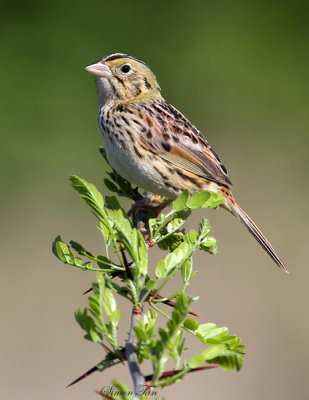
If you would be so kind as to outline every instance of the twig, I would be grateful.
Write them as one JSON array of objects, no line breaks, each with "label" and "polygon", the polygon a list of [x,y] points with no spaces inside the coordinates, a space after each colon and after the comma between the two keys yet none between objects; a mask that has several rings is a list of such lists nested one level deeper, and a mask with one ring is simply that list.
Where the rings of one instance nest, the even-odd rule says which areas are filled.
[{"label": "twig", "polygon": [[[144,376],[141,372],[138,363],[137,356],[135,350],[136,344],[137,342],[134,329],[133,328],[137,325],[137,321],[141,318],[142,312],[142,308],[134,306],[132,311],[131,320],[131,324],[128,339],[125,347],[125,351],[126,359],[128,363],[134,386],[134,393],[137,397],[140,393],[141,389],[145,387],[145,380]],[[147,291],[148,290],[144,287],[140,294],[140,300],[144,297]]]}]

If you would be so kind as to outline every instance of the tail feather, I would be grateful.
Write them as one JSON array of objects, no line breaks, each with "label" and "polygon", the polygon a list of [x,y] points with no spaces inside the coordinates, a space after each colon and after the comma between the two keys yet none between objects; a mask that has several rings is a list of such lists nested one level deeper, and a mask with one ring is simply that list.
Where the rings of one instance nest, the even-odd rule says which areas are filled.
[{"label": "tail feather", "polygon": [[235,202],[230,210],[245,226],[249,231],[255,238],[263,248],[267,252],[277,265],[281,268],[287,273],[289,272],[282,261],[276,253],[273,247],[249,216],[243,211],[239,205]]}]

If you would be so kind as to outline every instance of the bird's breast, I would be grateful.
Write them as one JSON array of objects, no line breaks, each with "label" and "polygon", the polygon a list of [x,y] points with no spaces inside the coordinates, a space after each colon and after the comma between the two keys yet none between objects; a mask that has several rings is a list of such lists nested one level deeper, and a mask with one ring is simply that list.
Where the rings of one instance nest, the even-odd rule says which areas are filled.
[{"label": "bird's breast", "polygon": [[116,170],[121,176],[140,187],[150,192],[163,195],[164,196],[171,197],[170,191],[166,189],[165,185],[159,170],[154,168],[153,164],[148,161],[148,154],[143,154],[144,150],[138,145],[138,135],[122,124],[120,120],[116,118],[112,121],[110,113],[105,110],[100,110],[98,117],[99,128],[103,139],[105,151],[108,161],[112,168]]}]

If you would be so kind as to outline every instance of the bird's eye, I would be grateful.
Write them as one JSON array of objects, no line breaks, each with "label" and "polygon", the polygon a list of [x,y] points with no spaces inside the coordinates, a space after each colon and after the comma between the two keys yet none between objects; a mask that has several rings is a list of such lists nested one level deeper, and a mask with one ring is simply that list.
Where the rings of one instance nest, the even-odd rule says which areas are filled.
[{"label": "bird's eye", "polygon": [[125,64],[121,67],[121,71],[124,73],[128,73],[131,69],[131,66],[129,64]]}]

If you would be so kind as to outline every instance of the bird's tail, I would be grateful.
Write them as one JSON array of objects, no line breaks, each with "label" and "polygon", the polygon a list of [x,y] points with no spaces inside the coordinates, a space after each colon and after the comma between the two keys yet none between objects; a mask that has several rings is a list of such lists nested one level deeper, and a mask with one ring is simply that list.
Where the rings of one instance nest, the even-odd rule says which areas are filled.
[{"label": "bird's tail", "polygon": [[286,273],[290,273],[289,272],[282,261],[279,257],[274,249],[270,243],[262,233],[260,230],[252,220],[241,208],[236,202],[232,195],[230,191],[227,197],[225,192],[225,201],[222,205],[238,218],[245,226],[254,237],[259,243],[262,247],[270,256],[279,267],[283,269]]}]

